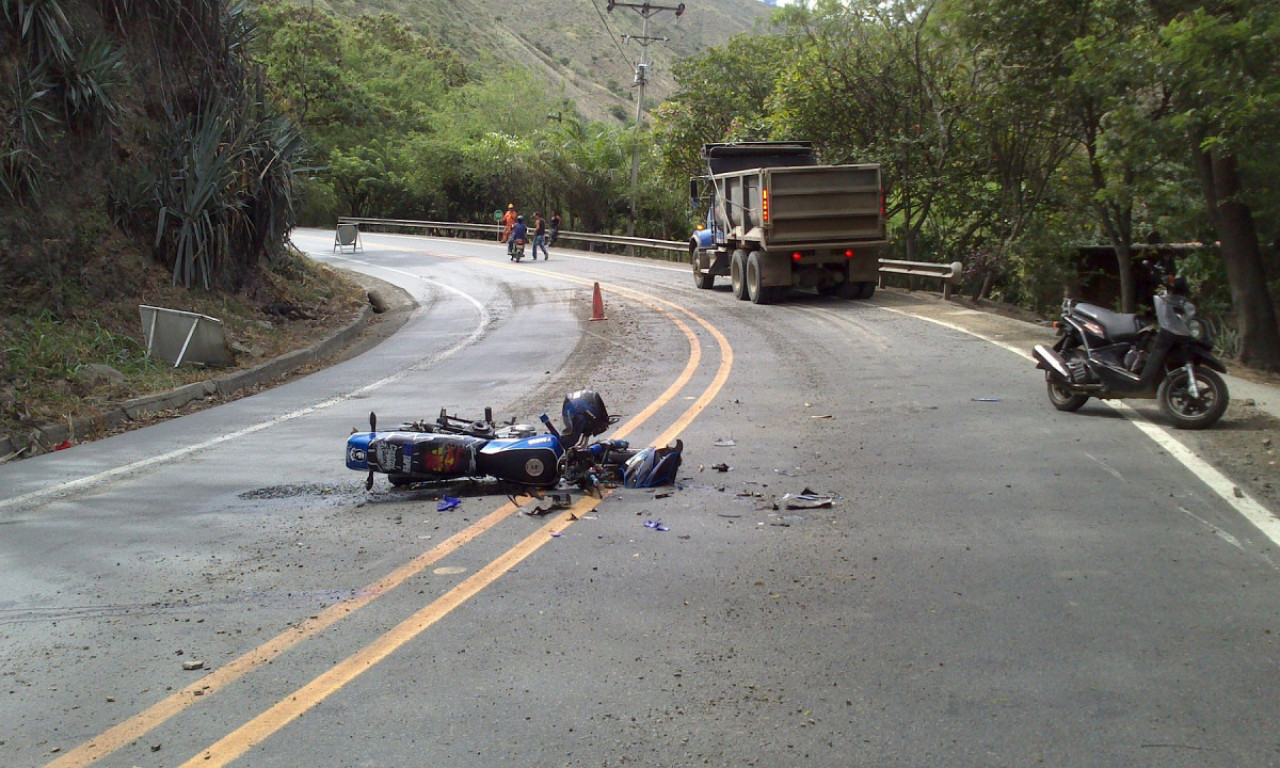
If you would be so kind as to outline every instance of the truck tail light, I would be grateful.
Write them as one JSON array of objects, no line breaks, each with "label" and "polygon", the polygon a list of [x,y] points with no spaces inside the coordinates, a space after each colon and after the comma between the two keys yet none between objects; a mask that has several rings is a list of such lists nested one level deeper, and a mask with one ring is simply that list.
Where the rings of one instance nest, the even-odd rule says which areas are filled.
[{"label": "truck tail light", "polygon": [[763,222],[769,222],[770,216],[769,194],[767,189],[761,190],[762,212],[762,216]]},{"label": "truck tail light", "polygon": [[847,249],[844,254],[847,259],[852,259],[855,255],[855,251],[851,249]]},{"label": "truck tail light", "polygon": [[885,217],[886,213],[886,201],[882,188],[880,198],[880,215]]},{"label": "truck tail light", "polygon": [[793,261],[798,262],[803,258],[803,254],[799,251],[795,251],[791,256]]}]

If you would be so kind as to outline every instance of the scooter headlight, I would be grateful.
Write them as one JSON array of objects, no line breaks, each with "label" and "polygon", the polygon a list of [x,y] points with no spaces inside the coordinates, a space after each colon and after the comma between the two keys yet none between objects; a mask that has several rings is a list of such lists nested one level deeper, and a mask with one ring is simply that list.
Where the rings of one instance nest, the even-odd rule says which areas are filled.
[{"label": "scooter headlight", "polygon": [[1193,318],[1188,321],[1188,324],[1192,338],[1204,342],[1209,342],[1211,335],[1207,324],[1197,318]]}]

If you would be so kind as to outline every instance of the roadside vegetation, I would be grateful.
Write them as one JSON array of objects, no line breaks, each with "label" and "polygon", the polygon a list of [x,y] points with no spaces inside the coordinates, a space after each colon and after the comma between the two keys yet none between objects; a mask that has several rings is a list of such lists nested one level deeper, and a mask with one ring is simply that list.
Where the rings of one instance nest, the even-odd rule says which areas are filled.
[{"label": "roadside vegetation", "polygon": [[1273,53],[1280,42],[1280,3],[1233,0],[1210,3],[1187,0],[1048,0],[1029,4],[992,0],[814,0],[776,13],[777,33],[765,39],[744,36],[679,64],[677,91],[658,113],[655,143],[671,180],[699,172],[697,146],[706,141],[801,138],[815,140],[828,162],[881,162],[885,170],[895,256],[914,260],[963,261],[969,268],[966,292],[1049,313],[1083,279],[1080,246],[1107,244],[1115,250],[1107,271],[1121,276],[1116,308],[1131,312],[1140,302],[1133,264],[1161,253],[1148,247],[1152,242],[1217,244],[1203,249],[1165,249],[1192,279],[1201,303],[1247,366],[1280,372],[1276,301],[1280,296],[1280,189],[1274,183],[1280,161],[1280,65]]}]

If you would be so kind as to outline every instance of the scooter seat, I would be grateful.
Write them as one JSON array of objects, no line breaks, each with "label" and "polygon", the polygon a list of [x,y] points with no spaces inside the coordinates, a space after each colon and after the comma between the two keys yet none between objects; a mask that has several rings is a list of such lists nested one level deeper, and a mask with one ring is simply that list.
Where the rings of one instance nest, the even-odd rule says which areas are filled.
[{"label": "scooter seat", "polygon": [[1073,306],[1073,311],[1085,318],[1092,320],[1104,328],[1107,338],[1116,342],[1132,340],[1142,328],[1142,323],[1138,315],[1113,312],[1097,305],[1080,303]]}]

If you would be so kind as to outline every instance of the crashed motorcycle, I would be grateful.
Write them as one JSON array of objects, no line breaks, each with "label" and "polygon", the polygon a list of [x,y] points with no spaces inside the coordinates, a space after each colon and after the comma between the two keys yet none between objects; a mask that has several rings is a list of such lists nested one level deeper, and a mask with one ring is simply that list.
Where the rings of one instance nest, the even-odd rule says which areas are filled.
[{"label": "crashed motorcycle", "polygon": [[661,448],[632,449],[626,440],[590,440],[606,431],[618,418],[609,415],[602,398],[595,391],[583,390],[567,395],[562,405],[563,431],[558,430],[544,413],[540,418],[547,431],[540,435],[532,425],[516,424],[514,419],[503,425],[494,424],[491,409],[486,408],[483,419],[469,420],[450,415],[443,408],[435,422],[418,421],[399,425],[395,430],[378,432],[376,415],[371,412],[369,432],[353,431],[347,440],[346,464],[349,469],[367,472],[366,489],[372,488],[375,473],[385,474],[393,486],[491,477],[524,488],[550,488],[567,484],[591,491],[600,486],[650,487],[673,483],[681,462],[682,442]]},{"label": "crashed motorcycle", "polygon": [[1224,365],[1214,356],[1207,326],[1196,317],[1195,305],[1188,300],[1186,279],[1170,275],[1163,276],[1161,289],[1153,296],[1154,318],[1148,321],[1135,314],[1116,313],[1096,305],[1065,299],[1056,342],[1050,347],[1036,345],[1033,352],[1038,368],[1045,370],[1049,401],[1060,411],[1077,411],[1091,397],[1102,399],[1156,399],[1162,413],[1179,429],[1205,429],[1217,422],[1225,412],[1230,400],[1226,384],[1218,374],[1227,372]]}]

